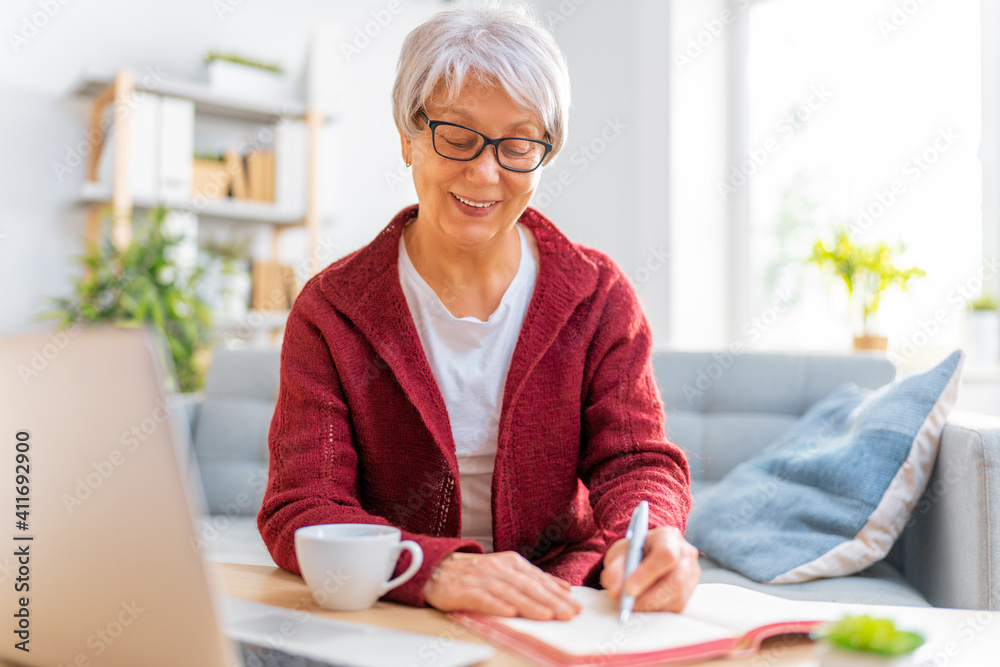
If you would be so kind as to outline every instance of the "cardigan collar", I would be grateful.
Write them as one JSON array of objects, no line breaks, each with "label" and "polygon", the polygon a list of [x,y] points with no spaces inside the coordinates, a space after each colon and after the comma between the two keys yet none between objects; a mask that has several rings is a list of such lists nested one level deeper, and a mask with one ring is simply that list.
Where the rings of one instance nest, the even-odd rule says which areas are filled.
[{"label": "cardigan collar", "polygon": [[[333,264],[318,276],[322,290],[331,304],[354,324],[390,368],[416,408],[457,473],[452,436],[446,408],[423,350],[400,284],[397,265],[399,240],[405,226],[417,216],[418,206],[403,208],[369,245]],[[535,235],[539,253],[539,265],[535,286],[512,358],[504,392],[500,429],[504,432],[506,407],[517,398],[530,371],[548,348],[580,302],[596,290],[599,268],[537,210],[528,207],[518,220]]]}]

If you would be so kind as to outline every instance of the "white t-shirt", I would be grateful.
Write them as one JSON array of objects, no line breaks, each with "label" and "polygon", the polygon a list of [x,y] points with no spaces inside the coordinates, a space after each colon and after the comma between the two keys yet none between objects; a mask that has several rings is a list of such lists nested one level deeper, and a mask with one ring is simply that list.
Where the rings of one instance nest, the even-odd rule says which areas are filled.
[{"label": "white t-shirt", "polygon": [[498,424],[507,374],[523,320],[534,289],[537,269],[525,232],[518,223],[521,256],[519,266],[498,307],[485,322],[471,316],[455,318],[416,270],[407,254],[404,239],[400,238],[398,267],[401,286],[427,358],[445,402],[456,448],[462,504],[462,538],[477,540],[488,554],[493,551],[491,500],[491,489],[498,434]]}]

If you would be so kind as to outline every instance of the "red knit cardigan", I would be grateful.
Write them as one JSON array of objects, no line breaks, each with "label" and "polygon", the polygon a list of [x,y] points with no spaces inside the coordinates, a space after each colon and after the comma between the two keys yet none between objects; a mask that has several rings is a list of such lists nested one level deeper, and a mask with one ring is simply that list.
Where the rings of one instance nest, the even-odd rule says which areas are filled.
[{"label": "red knit cardigan", "polygon": [[[503,397],[492,489],[494,550],[516,550],[546,571],[575,584],[597,585],[605,549],[624,534],[632,510],[640,499],[649,500],[651,526],[672,525],[683,531],[691,502],[688,462],[683,452],[665,438],[662,406],[651,371],[651,332],[633,289],[619,268],[603,254],[569,241],[541,214],[529,207],[520,219],[536,237],[540,260],[536,284],[510,364]],[[386,598],[423,606],[422,588],[438,563],[453,551],[482,552],[477,542],[461,538],[461,505],[455,449],[446,407],[422,348],[398,279],[398,244],[403,228],[417,213],[417,206],[402,210],[371,244],[330,265],[306,284],[288,316],[281,355],[280,390],[269,434],[269,481],[257,525],[277,565],[298,574],[293,535],[297,527],[329,523],[373,523],[394,525],[423,548],[424,564],[410,581],[387,594]],[[410,561],[404,554],[396,573]]]}]

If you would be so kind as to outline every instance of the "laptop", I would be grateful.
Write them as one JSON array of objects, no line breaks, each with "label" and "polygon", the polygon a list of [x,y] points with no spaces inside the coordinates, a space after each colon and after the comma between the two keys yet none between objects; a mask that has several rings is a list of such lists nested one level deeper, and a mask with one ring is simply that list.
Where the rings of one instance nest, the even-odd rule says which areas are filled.
[{"label": "laptop", "polygon": [[0,612],[6,629],[0,642],[0,661],[22,665],[197,666],[314,665],[470,665],[492,656],[493,649],[484,645],[352,623],[248,601],[214,595],[194,537],[200,485],[187,474],[190,455],[166,396],[174,389],[171,363],[160,338],[143,329],[81,327],[62,333],[44,331],[0,338],[0,503],[4,516],[0,550]]}]

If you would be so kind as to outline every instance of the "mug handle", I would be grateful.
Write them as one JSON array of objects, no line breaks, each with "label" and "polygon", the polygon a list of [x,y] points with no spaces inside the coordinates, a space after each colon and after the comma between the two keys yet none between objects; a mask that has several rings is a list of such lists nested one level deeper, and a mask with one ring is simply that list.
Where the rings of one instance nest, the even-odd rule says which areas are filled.
[{"label": "mug handle", "polygon": [[395,578],[383,584],[381,594],[384,594],[390,590],[404,583],[414,576],[422,564],[423,560],[423,553],[421,547],[416,542],[405,540],[399,543],[395,548],[395,556],[394,560],[397,562],[403,550],[408,550],[411,554],[411,562],[408,568],[401,574]]}]

